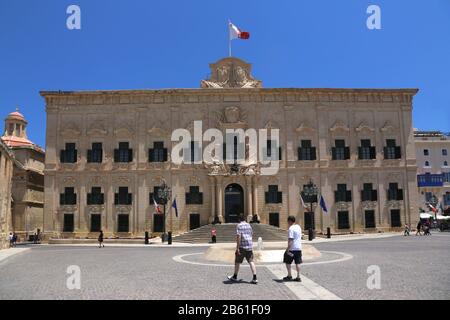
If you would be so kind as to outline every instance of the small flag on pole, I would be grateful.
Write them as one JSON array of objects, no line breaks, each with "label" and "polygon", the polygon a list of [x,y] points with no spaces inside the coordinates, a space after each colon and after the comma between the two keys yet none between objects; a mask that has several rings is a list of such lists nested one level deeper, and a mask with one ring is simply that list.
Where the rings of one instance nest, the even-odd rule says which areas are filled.
[{"label": "small flag on pole", "polygon": [[327,207],[324,199],[322,195],[320,197],[320,206],[325,213],[329,212],[327,211]]},{"label": "small flag on pole", "polygon": [[241,39],[246,40],[250,38],[250,33],[245,31],[241,31],[238,27],[233,24],[234,23],[229,22],[230,38],[230,40],[239,39]]},{"label": "small flag on pole", "polygon": [[305,203],[303,198],[302,193],[300,193],[300,197],[302,206],[306,209],[308,209],[307,205]]},{"label": "small flag on pole", "polygon": [[176,199],[175,197],[172,204],[172,208],[176,209],[175,210],[176,217],[178,217],[178,213],[176,201]]},{"label": "small flag on pole", "polygon": [[245,31],[241,31],[239,28],[229,21],[229,54],[230,58],[232,56],[231,47],[231,41],[237,39],[248,40],[250,37],[250,33]]},{"label": "small flag on pole", "polygon": [[429,204],[428,204],[434,214],[435,212],[436,214],[437,210],[433,205]]},{"label": "small flag on pole", "polygon": [[153,200],[156,212],[160,214],[161,212],[161,208],[160,210],[159,206],[156,201],[154,197],[153,196]]}]

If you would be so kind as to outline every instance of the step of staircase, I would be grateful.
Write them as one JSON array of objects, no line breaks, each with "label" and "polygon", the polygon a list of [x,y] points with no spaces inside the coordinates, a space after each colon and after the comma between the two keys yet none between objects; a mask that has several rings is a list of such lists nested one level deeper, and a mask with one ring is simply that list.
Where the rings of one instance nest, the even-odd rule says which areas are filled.
[{"label": "step of staircase", "polygon": [[[174,237],[173,242],[194,243],[209,243],[211,240],[211,230],[213,226],[216,228],[217,234],[217,243],[227,243],[236,241],[236,228],[237,224],[233,223],[229,223],[225,224],[206,225],[183,234]],[[253,240],[257,241],[260,236],[265,241],[287,241],[287,233],[285,230],[272,226],[264,224],[251,224],[253,231]]]}]

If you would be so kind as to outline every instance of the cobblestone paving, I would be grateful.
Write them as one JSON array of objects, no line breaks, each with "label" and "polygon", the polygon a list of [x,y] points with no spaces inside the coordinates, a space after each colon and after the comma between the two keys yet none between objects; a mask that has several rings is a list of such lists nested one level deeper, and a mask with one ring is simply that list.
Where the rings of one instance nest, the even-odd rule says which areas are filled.
[{"label": "cobblestone paving", "polygon": [[[338,263],[304,266],[303,273],[312,280],[344,299],[450,299],[450,233],[446,232],[442,233],[437,232],[430,236],[397,236],[389,238],[314,244],[317,249],[344,252],[352,254],[354,259]],[[381,289],[368,289],[366,283],[369,276],[367,269],[371,264],[380,266],[381,282]]]},{"label": "cobblestone paving", "polygon": [[[202,266],[176,262],[171,258],[176,255],[203,251],[207,248],[156,248],[148,247],[142,248],[108,247],[100,249],[95,247],[49,247],[32,248],[28,253],[12,257],[0,263],[0,299],[223,299],[227,300],[256,299],[298,299],[285,285],[275,282],[273,274],[265,268],[258,268],[259,285],[254,285],[245,283],[227,284],[226,275],[232,273],[232,267]],[[66,281],[69,276],[66,272],[69,265],[78,265],[81,269],[81,290],[67,290]],[[242,268],[240,276],[245,280],[251,280],[250,268]]]}]

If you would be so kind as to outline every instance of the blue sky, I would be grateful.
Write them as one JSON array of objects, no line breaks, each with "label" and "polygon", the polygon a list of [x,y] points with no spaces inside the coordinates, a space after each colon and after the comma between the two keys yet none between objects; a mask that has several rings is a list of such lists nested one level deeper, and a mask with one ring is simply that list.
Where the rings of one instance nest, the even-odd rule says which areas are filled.
[{"label": "blue sky", "polygon": [[[79,90],[161,88],[196,88],[209,71],[208,64],[228,55],[227,22],[229,18],[239,27],[251,33],[250,41],[237,40],[233,42],[233,55],[252,63],[255,77],[263,80],[263,87],[420,88],[414,102],[414,126],[423,130],[450,130],[450,0],[406,0],[384,1],[347,0],[343,1],[323,0],[306,1],[296,0],[251,1],[173,0],[70,0],[0,0],[0,114],[1,120],[18,105],[29,121],[28,136],[38,144],[45,146],[45,104],[39,94],[40,90]],[[368,30],[366,26],[366,9],[371,4],[380,5],[382,15],[382,30]],[[82,29],[70,31],[66,27],[66,8],[72,4],[80,5]]]}]

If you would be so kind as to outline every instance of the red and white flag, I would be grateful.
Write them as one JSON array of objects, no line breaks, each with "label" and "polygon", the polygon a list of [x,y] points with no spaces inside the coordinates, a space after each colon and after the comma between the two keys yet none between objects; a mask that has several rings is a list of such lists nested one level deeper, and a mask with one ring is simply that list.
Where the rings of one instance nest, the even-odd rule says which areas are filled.
[{"label": "red and white flag", "polygon": [[303,198],[302,193],[300,193],[300,197],[302,206],[306,209],[308,209],[307,205],[305,203]]},{"label": "red and white flag", "polygon": [[239,39],[241,39],[246,40],[250,38],[250,33],[245,31],[241,31],[238,27],[233,24],[234,23],[229,22],[229,30],[230,40]]},{"label": "red and white flag", "polygon": [[154,196],[153,198],[154,206],[155,206],[156,212],[160,214],[161,212],[161,208],[160,210],[159,206],[155,200]]},{"label": "red and white flag", "polygon": [[436,214],[437,210],[433,205],[429,204],[428,204],[434,214],[435,212]]}]

